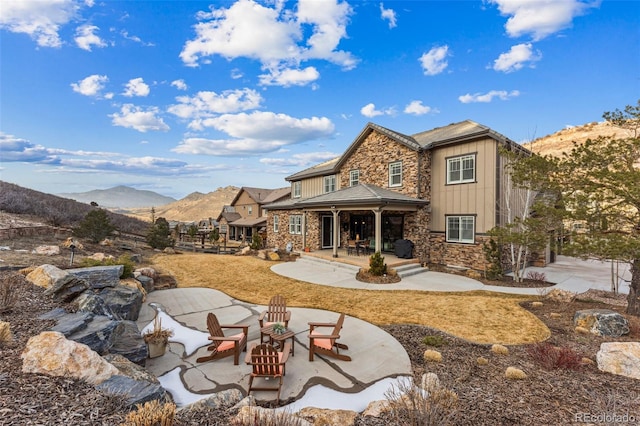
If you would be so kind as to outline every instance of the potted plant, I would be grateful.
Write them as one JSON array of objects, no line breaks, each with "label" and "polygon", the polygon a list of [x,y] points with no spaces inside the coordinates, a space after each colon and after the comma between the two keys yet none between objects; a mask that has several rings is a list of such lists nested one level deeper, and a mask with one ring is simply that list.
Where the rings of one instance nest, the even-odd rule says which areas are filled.
[{"label": "potted plant", "polygon": [[280,335],[285,333],[286,332],[286,328],[284,325],[284,324],[278,322],[278,323],[273,324],[272,330],[273,328],[273,333],[276,334]]},{"label": "potted plant", "polygon": [[153,329],[144,333],[143,338],[147,345],[149,358],[153,358],[161,356],[165,353],[169,338],[173,335],[173,330],[169,329],[163,329],[159,315],[156,315],[154,319]]},{"label": "potted plant", "polygon": [[306,245],[304,249],[305,252],[310,252],[311,250],[309,245]]}]

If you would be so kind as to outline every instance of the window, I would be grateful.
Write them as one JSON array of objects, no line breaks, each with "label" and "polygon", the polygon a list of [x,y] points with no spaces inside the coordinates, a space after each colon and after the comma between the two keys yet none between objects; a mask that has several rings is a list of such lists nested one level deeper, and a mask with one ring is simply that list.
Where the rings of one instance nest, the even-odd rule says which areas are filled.
[{"label": "window", "polygon": [[252,215],[252,206],[248,206],[248,215]]},{"label": "window", "polygon": [[475,180],[475,155],[467,155],[448,159],[447,160],[447,184],[452,184],[474,182]]},{"label": "window", "polygon": [[359,184],[359,170],[351,170],[350,173],[350,182],[349,186],[355,186]]},{"label": "window", "polygon": [[274,215],[273,220],[273,232],[275,233],[279,232],[279,217],[278,215]]},{"label": "window", "polygon": [[474,226],[475,218],[474,216],[448,216],[446,223],[446,242],[472,243],[476,242],[474,237],[475,231]]},{"label": "window", "polygon": [[301,196],[301,181],[295,181],[297,182],[293,182],[293,198],[300,198]]},{"label": "window", "polygon": [[391,187],[402,186],[402,162],[394,162],[389,164],[389,186]]},{"label": "window", "polygon": [[302,216],[300,215],[291,215],[289,218],[289,233],[292,234],[302,234]]},{"label": "window", "polygon": [[325,176],[324,179],[324,193],[328,193],[333,192],[336,190],[336,179],[335,175],[331,175],[329,176]]}]

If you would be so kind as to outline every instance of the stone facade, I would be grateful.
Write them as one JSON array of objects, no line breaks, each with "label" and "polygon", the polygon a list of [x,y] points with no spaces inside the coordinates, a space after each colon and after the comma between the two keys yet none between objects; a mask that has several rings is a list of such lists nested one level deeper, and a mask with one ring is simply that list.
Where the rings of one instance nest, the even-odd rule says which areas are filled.
[{"label": "stone facade", "polygon": [[445,265],[460,266],[481,271],[485,271],[487,264],[483,249],[484,244],[491,238],[487,236],[476,235],[474,244],[447,243],[445,240],[446,237],[444,233],[432,233],[430,237],[430,262],[436,264]]}]

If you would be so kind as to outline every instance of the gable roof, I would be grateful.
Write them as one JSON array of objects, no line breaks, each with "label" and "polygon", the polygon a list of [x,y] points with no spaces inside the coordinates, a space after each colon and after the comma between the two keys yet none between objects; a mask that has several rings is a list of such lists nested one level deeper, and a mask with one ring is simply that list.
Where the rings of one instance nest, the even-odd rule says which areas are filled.
[{"label": "gable roof", "polygon": [[289,176],[284,179],[290,181],[294,181],[309,177],[315,176],[319,176],[324,175],[333,170],[335,170],[335,166],[341,157],[337,157],[332,159],[308,168]]},{"label": "gable roof", "polygon": [[271,193],[266,196],[262,201],[263,204],[266,204],[277,201],[281,199],[289,196],[291,192],[291,187],[289,186],[272,190]]},{"label": "gable roof", "polygon": [[287,195],[285,191],[290,191],[289,187],[280,188],[276,189],[270,189],[250,187],[241,187],[240,189],[232,201],[230,206],[234,206],[243,192],[246,192],[249,197],[258,204],[263,204],[282,197]]}]

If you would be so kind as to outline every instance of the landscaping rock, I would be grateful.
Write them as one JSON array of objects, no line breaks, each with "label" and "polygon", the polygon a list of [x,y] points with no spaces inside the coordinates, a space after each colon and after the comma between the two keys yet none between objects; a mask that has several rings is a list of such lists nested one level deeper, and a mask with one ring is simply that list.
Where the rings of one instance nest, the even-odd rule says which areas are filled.
[{"label": "landscaping rock", "polygon": [[124,270],[124,265],[113,265],[111,266],[99,266],[83,268],[67,269],[68,273],[84,279],[88,282],[93,289],[101,289],[107,287],[114,287],[119,285],[120,277]]},{"label": "landscaping rock", "polygon": [[47,331],[30,338],[21,356],[23,362],[22,371],[26,373],[36,373],[61,377],[71,377],[82,380],[91,384],[98,384],[103,382],[119,372],[117,368],[110,364],[87,346],[66,339],[62,333]]},{"label": "landscaping rock", "polygon": [[121,285],[105,288],[100,291],[99,295],[116,315],[123,319],[135,321],[138,319],[139,313],[142,305],[143,297],[142,293],[139,289]]},{"label": "landscaping rock", "polygon": [[306,407],[298,412],[298,416],[310,420],[312,425],[343,426],[350,426],[354,425],[357,414],[355,411],[347,410],[332,410],[313,407]]},{"label": "landscaping rock", "polygon": [[118,354],[108,354],[103,356],[103,358],[119,370],[120,374],[131,378],[138,381],[145,381],[156,384],[160,383],[156,376],[146,370],[141,366],[132,362],[123,356]]},{"label": "landscaping rock", "polygon": [[640,380],[640,342],[608,342],[601,344],[600,350],[597,352],[596,357],[599,370]]},{"label": "landscaping rock", "polygon": [[548,292],[545,298],[552,301],[563,303],[568,303],[574,300],[576,296],[576,294],[572,292],[564,290],[559,289],[555,288]]},{"label": "landscaping rock", "polygon": [[120,321],[112,320],[104,316],[93,316],[93,319],[88,323],[86,328],[77,331],[65,336],[70,340],[87,345],[93,350],[102,355],[108,353],[113,344],[115,338],[122,329],[118,330],[118,327],[123,327]]},{"label": "landscaping rock", "polygon": [[56,281],[61,279],[69,274],[65,271],[52,265],[46,264],[38,267],[26,275],[26,279],[35,285],[42,287],[46,289],[52,286]]},{"label": "landscaping rock", "polygon": [[577,311],[574,316],[574,324],[578,327],[582,327],[587,329],[593,334],[601,336],[609,336],[618,337],[629,333],[629,322],[625,317],[615,311],[606,309],[590,309],[586,310]]},{"label": "landscaping rock", "polygon": [[[88,325],[93,319],[94,315],[89,312],[82,312],[68,313],[62,309],[59,311],[55,310],[46,315],[52,319],[56,319],[57,324],[50,330],[61,333],[66,336],[67,336],[80,331],[86,329]],[[45,315],[40,318],[46,319]],[[60,315],[56,314],[62,311]]]},{"label": "landscaping rock", "polygon": [[115,314],[111,308],[100,295],[96,294],[92,291],[85,291],[76,298],[75,301],[79,311],[91,313],[95,315],[102,315],[112,319],[121,319],[119,315]]},{"label": "landscaping rock", "polygon": [[211,409],[217,409],[231,407],[237,405],[244,399],[241,391],[237,389],[228,389],[216,393],[206,398],[200,400],[183,408],[184,409],[189,409],[198,410],[206,408]]},{"label": "landscaping rock", "polygon": [[380,417],[384,413],[389,411],[390,409],[389,401],[385,400],[374,401],[370,402],[366,408],[362,413],[363,416]]},{"label": "landscaping rock", "polygon": [[44,294],[53,297],[66,303],[71,301],[77,297],[82,293],[89,288],[89,284],[83,279],[71,274],[68,274],[53,282],[51,286],[45,290]]},{"label": "landscaping rock", "polygon": [[147,293],[151,292],[155,290],[154,281],[154,279],[148,276],[140,274],[141,275],[136,276],[135,278],[142,286]]},{"label": "landscaping rock", "polygon": [[170,402],[171,399],[167,392],[160,384],[152,383],[145,381],[139,381],[123,375],[114,375],[97,385],[96,389],[112,395],[125,396],[128,406],[133,407],[137,404],[141,404],[153,400],[158,400],[161,402]]},{"label": "landscaping rock", "polygon": [[269,252],[268,256],[270,261],[278,261],[281,259],[278,253],[276,252]]},{"label": "landscaping rock", "polygon": [[32,254],[47,255],[51,256],[60,254],[60,248],[56,245],[42,245],[44,246],[39,246],[35,248],[32,252]]},{"label": "landscaping rock", "polygon": [[114,337],[112,341],[112,345],[109,349],[110,354],[119,354],[131,362],[140,365],[145,365],[148,354],[148,349],[146,344],[143,339],[136,323],[132,321],[125,320],[120,322],[119,326],[116,328]]}]

